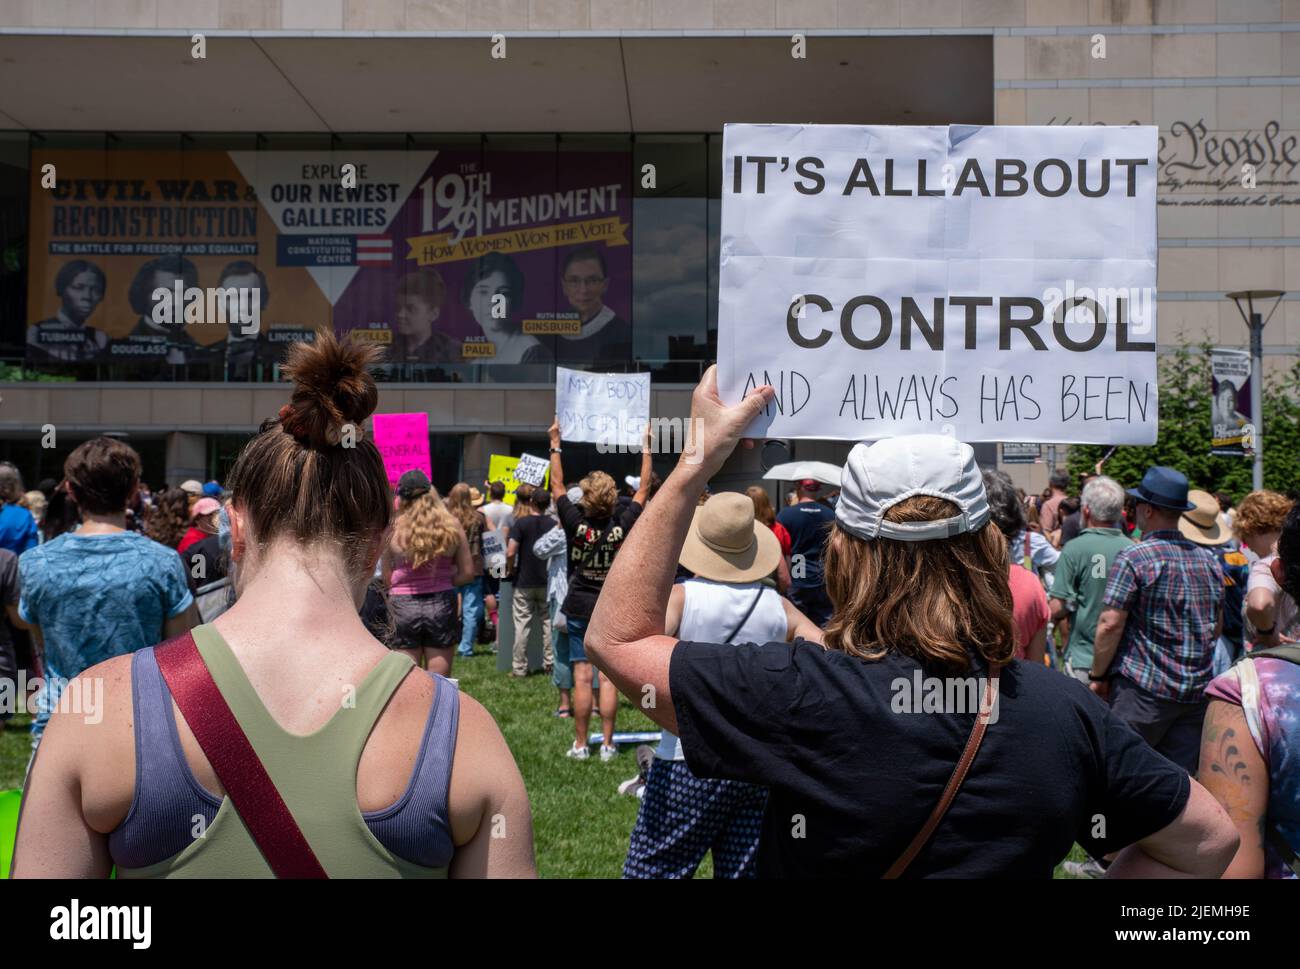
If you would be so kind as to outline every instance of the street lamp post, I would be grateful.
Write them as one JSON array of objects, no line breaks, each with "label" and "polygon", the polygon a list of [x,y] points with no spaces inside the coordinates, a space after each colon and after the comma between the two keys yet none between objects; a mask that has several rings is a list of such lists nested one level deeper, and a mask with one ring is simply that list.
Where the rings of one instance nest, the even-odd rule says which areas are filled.
[{"label": "street lamp post", "polygon": [[[1246,290],[1226,293],[1226,297],[1232,299],[1250,332],[1251,380],[1251,397],[1252,419],[1254,423],[1254,445],[1252,486],[1255,491],[1263,490],[1262,415],[1263,359],[1263,329],[1275,311],[1286,292],[1276,290]],[[1254,307],[1257,300],[1262,303],[1272,300],[1273,304],[1266,317]],[[1246,307],[1241,306],[1244,299]]]}]

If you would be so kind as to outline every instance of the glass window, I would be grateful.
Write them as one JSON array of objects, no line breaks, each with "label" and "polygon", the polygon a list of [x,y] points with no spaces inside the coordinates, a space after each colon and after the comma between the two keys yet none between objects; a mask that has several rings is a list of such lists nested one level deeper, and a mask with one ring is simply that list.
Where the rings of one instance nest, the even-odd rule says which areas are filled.
[{"label": "glass window", "polygon": [[655,382],[696,383],[707,355],[708,289],[708,147],[705,135],[693,136],[638,136],[634,142],[635,195],[633,214],[633,316],[636,354],[640,370],[649,369]]}]

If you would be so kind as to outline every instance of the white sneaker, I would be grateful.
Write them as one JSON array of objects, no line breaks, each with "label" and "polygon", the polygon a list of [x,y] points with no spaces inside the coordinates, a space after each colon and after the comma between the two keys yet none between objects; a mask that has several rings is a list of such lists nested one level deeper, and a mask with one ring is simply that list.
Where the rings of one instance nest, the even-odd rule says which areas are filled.
[{"label": "white sneaker", "polygon": [[1085,879],[1100,879],[1105,877],[1105,869],[1094,859],[1090,858],[1082,862],[1074,861],[1064,861],[1061,866],[1065,874],[1072,878]]},{"label": "white sneaker", "polygon": [[600,749],[600,758],[602,762],[607,762],[613,760],[618,754],[618,750],[616,746],[607,746],[602,742]]},{"label": "white sneaker", "polygon": [[589,755],[589,749],[585,746],[581,747],[575,746],[570,747],[566,752],[566,756],[573,759],[582,760],[588,759]]}]

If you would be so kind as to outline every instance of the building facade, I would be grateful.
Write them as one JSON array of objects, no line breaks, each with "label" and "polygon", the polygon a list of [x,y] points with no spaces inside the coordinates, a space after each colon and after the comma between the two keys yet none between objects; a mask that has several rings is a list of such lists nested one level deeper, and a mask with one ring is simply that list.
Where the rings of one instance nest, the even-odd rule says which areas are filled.
[{"label": "building facade", "polygon": [[[882,124],[1154,124],[1160,126],[1159,339],[1164,350],[1186,341],[1244,348],[1248,335],[1227,290],[1288,290],[1265,330],[1266,371],[1292,365],[1300,339],[1300,0],[357,0],[49,0],[0,0],[0,352],[9,378],[0,384],[0,451],[32,477],[57,477],[66,451],[93,433],[122,433],[140,450],[152,480],[220,475],[247,436],[283,402],[275,347],[250,347],[239,366],[226,335],[140,361],[150,339],[136,289],[161,280],[220,287],[241,276],[271,294],[260,308],[269,334],[332,324],[389,347],[408,346],[422,306],[450,337],[438,356],[411,348],[383,374],[381,411],[428,411],[439,482],[483,479],[490,455],[539,447],[554,409],[554,365],[651,371],[654,415],[685,416],[692,385],[715,351],[722,126],[729,121]],[[502,235],[522,226],[510,265],[481,262],[482,252],[438,253],[463,223],[441,224],[485,176],[495,198],[548,199],[555,211],[479,212],[474,236]],[[364,199],[383,218],[409,219],[409,232],[386,232],[362,215],[315,214],[293,185],[338,181],[345,165],[369,166],[366,180],[399,187]],[[475,326],[479,283],[517,304],[530,350],[486,358]],[[579,355],[564,333],[579,318],[627,333],[610,360]],[[86,309],[101,345],[78,355],[56,343]],[[792,457],[837,460],[848,445],[795,441]],[[722,480],[752,481],[760,461],[757,450],[736,455]],[[1047,462],[1008,468],[1026,488],[1043,488]],[[574,470],[635,461],[578,451]],[[250,189],[263,205],[253,221],[240,221]]]}]

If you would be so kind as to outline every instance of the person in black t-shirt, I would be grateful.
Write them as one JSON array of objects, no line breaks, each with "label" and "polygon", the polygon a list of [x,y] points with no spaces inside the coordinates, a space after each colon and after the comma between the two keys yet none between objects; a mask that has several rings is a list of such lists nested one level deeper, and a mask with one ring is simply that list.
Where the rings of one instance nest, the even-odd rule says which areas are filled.
[{"label": "person in black t-shirt", "polygon": [[[1016,659],[1005,541],[993,523],[972,448],[944,435],[916,435],[856,446],[849,459],[823,566],[834,613],[824,632],[825,641],[736,645],[680,642],[664,632],[674,564],[687,534],[695,499],[775,393],[764,385],[733,407],[721,402],[713,367],[694,392],[691,417],[699,447],[685,454],[615,561],[591,620],[586,653],[626,693],[654,696],[646,714],[680,737],[687,764],[694,775],[766,785],[771,791],[759,849],[759,876],[816,877],[1048,877],[1076,840],[1097,856],[1118,850],[1111,875],[1219,877],[1240,841],[1229,817],[1206,790],[1159,754],[1072,678]],[[946,811],[931,831],[925,825],[969,742],[979,737],[977,723],[985,731]]]},{"label": "person in black t-shirt", "polygon": [[[574,678],[572,709],[576,738],[566,755],[577,760],[588,758],[588,730],[593,702],[593,673],[583,647],[588,622],[615,557],[642,511],[651,482],[650,426],[643,445],[640,485],[632,500],[622,512],[616,510],[617,489],[611,476],[601,471],[591,472],[578,483],[583,492],[580,507],[567,498],[561,458],[561,435],[557,416],[550,429],[550,488],[569,548],[569,589],[561,610],[566,617],[570,661]],[[605,677],[599,684],[599,705],[603,735],[600,756],[606,762],[618,754],[613,742],[618,694],[614,684]]]},{"label": "person in black t-shirt", "polygon": [[805,615],[819,626],[824,626],[831,616],[831,605],[827,596],[823,576],[822,553],[835,517],[834,512],[819,500],[822,489],[820,482],[807,478],[798,484],[798,500],[778,514],[777,519],[791,535],[791,585],[787,595]]},{"label": "person in black t-shirt", "polygon": [[528,673],[527,645],[532,623],[539,616],[543,625],[544,664],[547,672],[551,671],[554,661],[551,645],[551,622],[547,600],[547,564],[533,553],[533,543],[557,524],[547,513],[550,503],[550,494],[543,489],[535,488],[529,498],[535,513],[517,520],[511,531],[507,548],[507,561],[517,569],[513,584],[512,607],[514,630],[513,659],[511,677],[525,677]]}]

